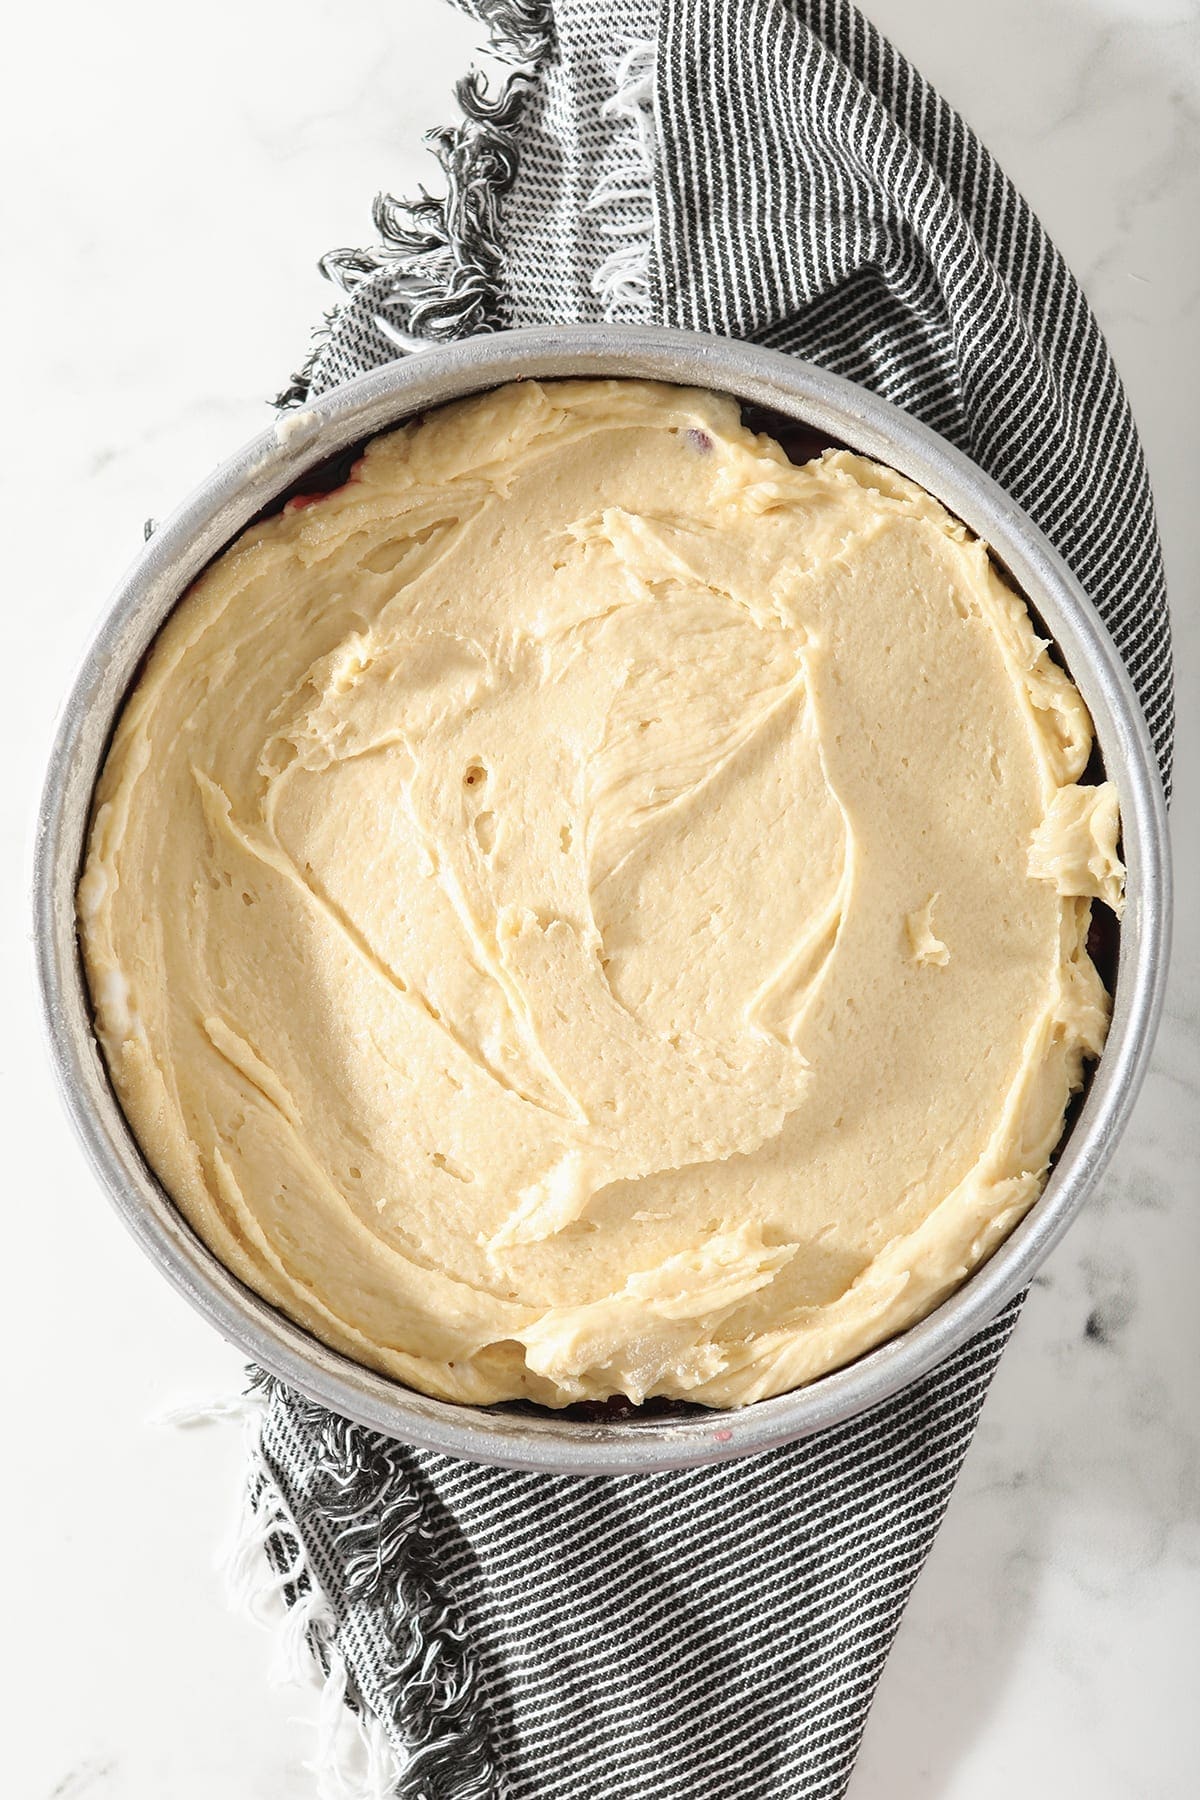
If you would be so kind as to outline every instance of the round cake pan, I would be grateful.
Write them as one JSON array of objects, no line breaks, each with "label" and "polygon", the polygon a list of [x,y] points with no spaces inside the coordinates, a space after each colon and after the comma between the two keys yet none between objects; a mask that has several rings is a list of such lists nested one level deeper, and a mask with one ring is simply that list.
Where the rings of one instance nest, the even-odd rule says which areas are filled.
[{"label": "round cake pan", "polygon": [[[410,1443],[483,1462],[569,1473],[637,1472],[753,1454],[839,1423],[887,1398],[957,1349],[1027,1284],[1098,1181],[1129,1113],[1147,1066],[1164,986],[1169,941],[1170,877],[1164,801],[1154,756],[1135,693],[1104,626],[1060,558],[1014,503],[972,464],[929,429],[855,385],[781,354],[727,340],[656,327],[543,327],[481,337],[398,360],[328,394],[282,420],[220,467],[153,536],[119,587],[68,697],[49,765],[36,838],[34,888],[36,951],[53,1059],[69,1112],[95,1170],[128,1227],[167,1277],[241,1352],[306,1395],[369,1427]],[[920,483],[989,544],[1040,617],[1090,708],[1107,775],[1118,786],[1128,884],[1110,1034],[1074,1126],[1039,1200],[1003,1245],[937,1310],[878,1349],[798,1390],[736,1410],[584,1422],[539,1409],[483,1408],[439,1402],[349,1360],[300,1329],[233,1278],[192,1232],[144,1161],[112,1091],[95,1039],[76,935],[75,896],[94,786],[122,700],[157,629],[199,572],[251,520],[326,460],[424,409],[519,377],[608,376],[649,377],[714,389],[786,416],[895,468]]]}]

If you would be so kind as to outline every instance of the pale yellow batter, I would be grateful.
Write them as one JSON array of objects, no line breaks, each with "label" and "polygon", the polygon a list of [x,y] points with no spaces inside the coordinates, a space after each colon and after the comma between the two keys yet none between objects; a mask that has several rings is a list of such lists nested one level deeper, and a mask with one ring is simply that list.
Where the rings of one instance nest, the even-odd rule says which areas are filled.
[{"label": "pale yellow batter", "polygon": [[1001,1241],[1040,1191],[1070,1096],[1104,1041],[1108,999],[1084,947],[1093,895],[1120,904],[1114,791],[1077,786],[1092,740],[1086,709],[980,544],[917,486],[841,451],[796,468],[724,398],[636,381],[509,385],[376,440],[344,489],[250,529],[199,581],[164,628],[124,712],[100,782],[78,912],[99,1034],[117,1092],[150,1161],[197,1231],[242,1279],[328,1343],[427,1392],[473,1402],[664,1394],[730,1407],[793,1387],[853,1357],[923,1315]]}]

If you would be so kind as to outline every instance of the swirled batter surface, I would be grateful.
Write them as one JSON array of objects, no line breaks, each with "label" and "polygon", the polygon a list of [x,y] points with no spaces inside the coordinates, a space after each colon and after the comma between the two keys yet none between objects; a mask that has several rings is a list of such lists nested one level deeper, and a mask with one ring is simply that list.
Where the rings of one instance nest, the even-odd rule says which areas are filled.
[{"label": "swirled batter surface", "polygon": [[917,486],[844,451],[795,467],[723,397],[627,380],[518,384],[444,409],[372,443],[346,487],[253,527],[199,580],[166,625],[124,710],[98,789],[78,912],[99,1035],[117,1093],[152,1165],[197,1231],[240,1278],[328,1343],[427,1392],[469,1401],[671,1395],[728,1407],[787,1389],[846,1361],[924,1314],[996,1246],[1037,1196],[1085,1062],[1103,1046],[1108,998],[1085,949],[1092,896],[1120,904],[1114,791],[1078,785],[1092,744],[1086,708],[978,542]]}]

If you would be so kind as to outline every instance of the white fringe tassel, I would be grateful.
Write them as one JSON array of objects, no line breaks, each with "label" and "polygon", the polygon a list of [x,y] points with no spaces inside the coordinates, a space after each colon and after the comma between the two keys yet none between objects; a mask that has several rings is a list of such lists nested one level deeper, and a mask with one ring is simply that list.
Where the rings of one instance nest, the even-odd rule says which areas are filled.
[{"label": "white fringe tassel", "polygon": [[186,1430],[234,1420],[256,1417],[261,1409],[261,1402],[255,1395],[240,1393],[231,1394],[227,1393],[207,1399],[197,1399],[158,1409],[147,1416],[146,1424],[153,1428],[172,1428]]},{"label": "white fringe tassel", "polygon": [[604,304],[606,317],[612,319],[631,310],[644,311],[650,300],[650,261],[654,224],[653,188],[656,135],[654,113],[655,43],[647,40],[631,44],[614,70],[614,92],[602,110],[606,115],[626,121],[627,159],[598,182],[586,206],[594,213],[615,206],[636,208],[634,216],[602,223],[603,235],[616,240],[612,252],[595,271],[591,288]]},{"label": "white fringe tassel", "polygon": [[[269,1677],[274,1685],[293,1685],[318,1694],[315,1754],[307,1766],[314,1775],[317,1800],[392,1800],[403,1769],[379,1718],[361,1704],[351,1709],[346,1702],[349,1681],[346,1666],[335,1640],[336,1618],[309,1562],[289,1508],[261,1451],[262,1406],[255,1403],[246,1425],[247,1476],[240,1511],[221,1563],[230,1607],[272,1632],[273,1648]],[[273,1541],[287,1550],[286,1564],[277,1570],[267,1557],[267,1543]],[[290,1607],[284,1598],[287,1589],[298,1590]]]}]

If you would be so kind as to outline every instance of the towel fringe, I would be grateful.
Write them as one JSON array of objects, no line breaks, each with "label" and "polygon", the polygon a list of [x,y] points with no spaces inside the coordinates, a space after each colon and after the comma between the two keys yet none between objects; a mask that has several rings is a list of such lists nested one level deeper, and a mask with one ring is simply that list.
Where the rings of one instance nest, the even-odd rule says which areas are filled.
[{"label": "towel fringe", "polygon": [[[509,69],[495,90],[477,67],[456,83],[455,96],[464,118],[457,124],[438,128],[425,135],[448,184],[444,198],[435,198],[422,189],[417,200],[399,200],[384,193],[376,197],[372,216],[381,241],[369,249],[335,249],[320,259],[319,268],[347,296],[380,277],[373,323],[404,354],[433,344],[499,328],[501,322],[500,205],[517,175],[515,125],[553,39],[553,12],[548,0],[475,0],[472,9],[488,32],[487,50]],[[341,311],[334,307],[317,330],[308,358],[274,403],[281,409],[302,405],[308,397],[319,360]]]},{"label": "towel fringe", "polygon": [[260,1409],[260,1404],[252,1394],[226,1392],[209,1398],[183,1402],[157,1409],[146,1416],[146,1424],[155,1428],[171,1428],[185,1430],[247,1418]]},{"label": "towel fringe", "polygon": [[268,1676],[275,1685],[295,1685],[318,1693],[315,1752],[310,1764],[319,1800],[392,1800],[405,1776],[384,1724],[355,1694],[337,1638],[337,1616],[318,1580],[262,1439],[267,1414],[263,1382],[247,1398],[245,1445],[248,1474],[239,1515],[221,1562],[229,1605],[271,1632],[273,1655]]},{"label": "towel fringe", "polygon": [[318,1691],[316,1751],[311,1764],[318,1800],[393,1800],[405,1770],[393,1748],[384,1722],[354,1696],[344,1658],[336,1640],[337,1617],[314,1573],[294,1519],[272,1469],[264,1444],[265,1396],[260,1383],[247,1392],[171,1408],[156,1415],[150,1423],[181,1427],[243,1419],[248,1474],[236,1523],[220,1561],[230,1608],[269,1630],[273,1638],[269,1679],[276,1685],[293,1685]]},{"label": "towel fringe", "polygon": [[656,46],[650,39],[631,43],[612,71],[614,91],[602,109],[604,114],[626,122],[626,158],[597,183],[585,207],[591,213],[617,208],[621,216],[601,223],[602,233],[615,242],[612,252],[596,269],[591,285],[610,320],[627,316],[630,308],[638,318],[645,316],[651,299],[650,264],[654,234],[654,183],[657,135],[654,107]]},{"label": "towel fringe", "polygon": [[[320,1688],[315,1765],[320,1800],[419,1800],[435,1792],[443,1800],[493,1800],[503,1792],[503,1777],[492,1750],[479,1672],[461,1616],[439,1584],[424,1504],[405,1466],[403,1446],[331,1414],[256,1370],[251,1378],[261,1401],[247,1425],[246,1455],[249,1472],[243,1508],[223,1565],[231,1604],[274,1632],[272,1679]],[[305,1492],[288,1504],[264,1439],[277,1406],[295,1428],[317,1433],[321,1449]],[[360,1691],[348,1671],[338,1634],[356,1622],[372,1628],[372,1641],[388,1645],[387,1661],[374,1661],[371,1699]],[[306,1527],[335,1566],[340,1610],[330,1604],[305,1546]]]}]

